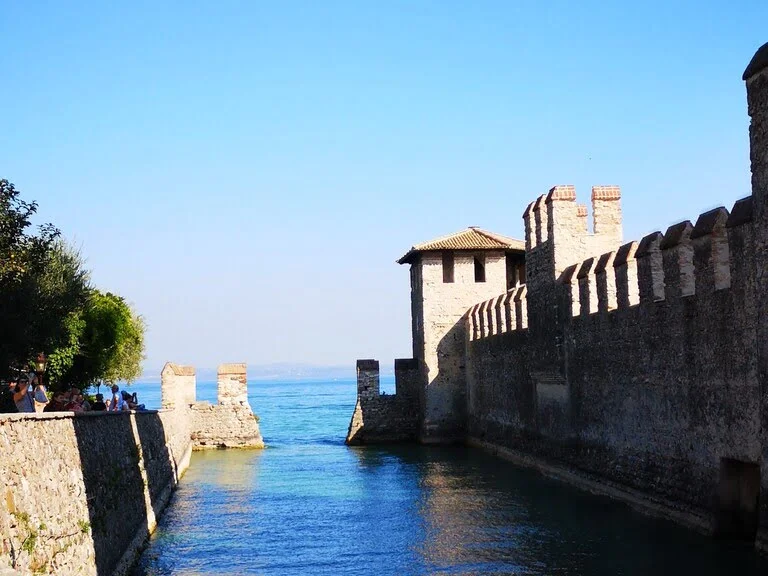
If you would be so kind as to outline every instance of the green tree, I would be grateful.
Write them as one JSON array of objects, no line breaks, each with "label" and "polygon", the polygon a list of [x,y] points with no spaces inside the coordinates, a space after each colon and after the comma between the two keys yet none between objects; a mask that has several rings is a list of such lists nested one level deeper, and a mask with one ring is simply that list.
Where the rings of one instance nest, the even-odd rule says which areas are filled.
[{"label": "green tree", "polygon": [[0,326],[4,327],[4,337],[0,339],[0,379],[13,377],[17,370],[24,367],[37,352],[51,350],[60,346],[69,336],[69,321],[85,304],[89,291],[88,275],[78,254],[65,246],[59,239],[60,233],[54,226],[47,224],[39,227],[35,233],[31,232],[31,219],[37,210],[37,204],[23,201],[14,186],[6,180],[0,180]]},{"label": "green tree", "polygon": [[144,357],[144,339],[145,325],[143,319],[137,315],[122,297],[113,294],[92,290],[82,311],[69,317],[68,322],[70,340],[52,354],[49,360],[52,381],[61,388],[73,385],[86,387],[104,382],[110,384],[120,381],[132,382],[141,375],[141,362]]},{"label": "green tree", "polygon": [[144,322],[120,296],[93,289],[80,254],[62,241],[58,230],[48,223],[33,230],[31,221],[37,211],[37,203],[23,201],[13,184],[0,178],[0,324],[3,328],[3,336],[0,340],[0,380],[11,379],[41,351],[48,353],[48,377],[46,381],[53,390],[75,385],[85,387],[101,382],[113,383],[119,380],[134,381],[140,374],[144,351]]}]

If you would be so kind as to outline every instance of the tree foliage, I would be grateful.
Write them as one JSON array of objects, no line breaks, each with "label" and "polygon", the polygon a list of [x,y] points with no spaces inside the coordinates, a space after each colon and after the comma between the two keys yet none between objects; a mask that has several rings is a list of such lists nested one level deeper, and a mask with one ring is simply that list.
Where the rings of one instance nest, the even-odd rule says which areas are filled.
[{"label": "tree foliage", "polygon": [[85,387],[101,382],[132,381],[140,375],[144,346],[144,322],[121,297],[111,293],[103,293],[93,288],[80,254],[62,241],[58,229],[49,223],[32,230],[32,219],[37,210],[37,203],[24,201],[13,185],[6,180],[0,180],[0,326],[4,327],[0,342],[0,380],[11,378],[41,351],[48,353],[48,382],[54,388],[64,388],[71,385]]},{"label": "tree foliage", "polygon": [[141,363],[143,359],[145,326],[142,318],[136,314],[122,297],[93,289],[82,312],[70,318],[71,338],[68,344],[56,350],[52,356],[51,378],[61,386],[76,385],[83,387],[103,382],[110,384],[119,381],[134,381],[141,373]]},{"label": "tree foliage", "polygon": [[31,219],[38,205],[21,200],[18,191],[6,180],[0,180],[0,324],[4,329],[4,337],[0,339],[0,378],[7,378],[26,365],[36,352],[56,348],[67,336],[67,318],[83,306],[90,288],[87,274],[78,255],[67,248],[59,238],[60,232],[50,223],[39,227],[36,232],[31,231]]}]

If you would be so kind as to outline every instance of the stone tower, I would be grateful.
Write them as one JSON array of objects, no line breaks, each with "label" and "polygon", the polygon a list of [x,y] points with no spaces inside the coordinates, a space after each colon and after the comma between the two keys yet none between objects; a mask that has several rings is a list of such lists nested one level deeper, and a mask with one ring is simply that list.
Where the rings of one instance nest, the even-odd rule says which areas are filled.
[{"label": "stone tower", "polygon": [[502,293],[524,281],[525,275],[524,242],[471,227],[463,231],[412,247],[397,263],[411,265],[411,290],[413,357],[418,361],[422,380],[420,391],[420,441],[429,443],[450,442],[463,437],[466,417],[466,386],[464,370],[465,335],[465,314],[472,305]]},{"label": "stone tower", "polygon": [[[742,78],[746,81],[748,108],[750,119],[750,154],[752,178],[752,196],[755,232],[755,269],[756,291],[758,297],[757,308],[758,376],[763,398],[768,398],[768,266],[766,255],[768,251],[768,42],[755,53]],[[763,401],[761,413],[762,447],[761,476],[763,480],[761,501],[768,492],[768,402]],[[761,503],[761,524],[768,524],[768,505]],[[761,532],[758,536],[758,540],[764,548],[768,550],[768,533]]]},{"label": "stone tower", "polygon": [[593,226],[590,232],[586,205],[577,204],[575,187],[571,185],[559,185],[529,204],[523,215],[526,239],[526,265],[529,338],[532,344],[539,352],[532,360],[532,370],[538,379],[555,382],[560,380],[564,360],[561,356],[560,343],[553,332],[554,327],[562,325],[563,319],[557,316],[563,312],[556,304],[562,296],[564,275],[572,275],[574,281],[578,272],[571,267],[586,260],[617,249],[622,241],[621,192],[619,186],[593,186],[592,191]]}]

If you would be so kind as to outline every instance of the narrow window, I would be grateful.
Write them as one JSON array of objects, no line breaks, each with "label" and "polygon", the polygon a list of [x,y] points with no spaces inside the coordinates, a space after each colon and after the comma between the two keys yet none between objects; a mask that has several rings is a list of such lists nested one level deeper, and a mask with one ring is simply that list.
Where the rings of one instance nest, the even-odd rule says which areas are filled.
[{"label": "narrow window", "polygon": [[442,259],[443,281],[445,283],[454,283],[454,256],[453,252],[449,251],[442,252]]},{"label": "narrow window", "polygon": [[474,256],[474,272],[475,282],[485,282],[486,280],[484,256]]},{"label": "narrow window", "polygon": [[523,261],[523,263],[519,265],[518,269],[519,275],[519,284],[521,285],[526,283],[526,275],[525,264]]},{"label": "narrow window", "polygon": [[508,253],[506,256],[506,268],[507,290],[508,290],[517,286],[518,274],[518,269],[516,260],[510,255]]}]

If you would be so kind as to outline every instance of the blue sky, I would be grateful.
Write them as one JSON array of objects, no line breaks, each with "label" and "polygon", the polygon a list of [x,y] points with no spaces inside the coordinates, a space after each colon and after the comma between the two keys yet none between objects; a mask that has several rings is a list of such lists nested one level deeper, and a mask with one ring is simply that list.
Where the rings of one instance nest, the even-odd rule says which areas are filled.
[{"label": "blue sky", "polygon": [[749,194],[748,119],[741,73],[757,48],[767,40],[768,2],[650,2],[629,4],[594,2],[231,2],[31,3],[0,0],[0,119],[0,174],[40,204],[40,219],[56,223],[83,251],[97,286],[125,295],[149,321],[147,368],[155,370],[167,359],[211,367],[222,361],[351,363],[358,357],[394,358],[410,356],[409,271],[393,262],[413,244],[472,225],[520,237],[525,204],[555,184],[573,183],[584,202],[593,183],[622,185],[626,240],[635,238]]}]

